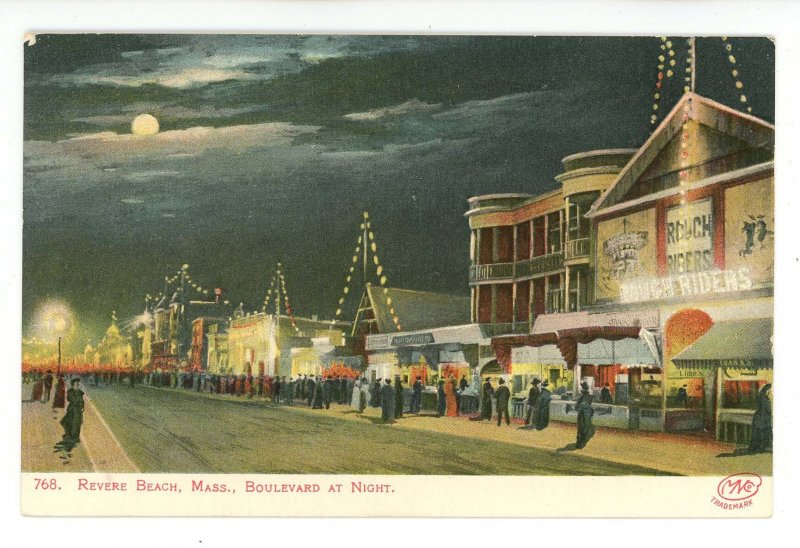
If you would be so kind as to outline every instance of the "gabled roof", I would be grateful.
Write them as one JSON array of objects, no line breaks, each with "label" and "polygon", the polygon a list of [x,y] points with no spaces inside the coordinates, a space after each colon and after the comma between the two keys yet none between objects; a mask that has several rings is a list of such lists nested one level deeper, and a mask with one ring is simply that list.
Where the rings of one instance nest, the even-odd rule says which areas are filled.
[{"label": "gabled roof", "polygon": [[620,203],[659,154],[682,128],[684,107],[690,100],[689,119],[745,143],[751,147],[771,150],[774,146],[774,126],[763,120],[751,115],[743,113],[712,100],[693,93],[686,93],[679,101],[619,174],[617,178],[595,203],[587,214],[587,218],[598,215],[601,210]]},{"label": "gabled roof", "polygon": [[[375,315],[375,319],[380,333],[393,333],[397,332],[390,309],[393,309],[404,332],[448,326],[462,325],[470,322],[470,298],[466,297],[403,289],[391,288],[369,285],[368,292],[371,305]],[[387,297],[391,298],[391,305],[387,304]]]}]

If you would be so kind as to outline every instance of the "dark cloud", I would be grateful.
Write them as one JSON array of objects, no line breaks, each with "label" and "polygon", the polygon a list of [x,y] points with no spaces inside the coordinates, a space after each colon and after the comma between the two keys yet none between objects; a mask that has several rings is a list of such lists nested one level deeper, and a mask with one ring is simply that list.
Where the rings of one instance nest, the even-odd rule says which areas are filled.
[{"label": "dark cloud", "polygon": [[[79,313],[84,336],[96,336],[114,309],[131,316],[143,306],[143,294],[159,290],[164,276],[189,261],[194,277],[205,287],[222,286],[253,307],[262,299],[272,264],[282,260],[297,313],[331,315],[349,263],[361,212],[369,209],[391,285],[463,294],[467,291],[467,226],[463,214],[469,196],[494,192],[541,192],[554,188],[562,156],[583,150],[638,146],[647,138],[660,40],[652,38],[217,36],[45,36],[26,49],[23,304],[26,325],[36,304],[48,296],[64,298]],[[773,120],[774,49],[768,40],[734,39],[738,66],[755,114]],[[702,68],[698,83],[700,93],[740,108],[723,41],[709,38],[698,41]],[[157,116],[163,132],[149,139],[130,136],[130,120],[143,111]],[[662,98],[662,108],[679,97],[681,83],[677,78]]]}]

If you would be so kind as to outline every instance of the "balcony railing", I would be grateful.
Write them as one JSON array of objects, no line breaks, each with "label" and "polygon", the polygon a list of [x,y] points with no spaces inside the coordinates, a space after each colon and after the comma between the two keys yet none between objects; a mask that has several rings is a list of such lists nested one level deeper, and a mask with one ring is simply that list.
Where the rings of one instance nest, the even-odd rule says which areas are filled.
[{"label": "balcony railing", "polygon": [[563,292],[561,288],[557,288],[548,290],[547,295],[547,305],[546,310],[548,314],[564,312],[563,299]]},{"label": "balcony railing", "polygon": [[590,238],[580,238],[578,239],[571,239],[566,242],[565,253],[565,258],[566,260],[589,257],[590,253]]},{"label": "balcony railing", "polygon": [[553,253],[514,263],[501,263],[478,265],[471,265],[469,279],[470,283],[492,280],[506,280],[530,277],[558,271],[563,268],[563,253],[560,251]]}]

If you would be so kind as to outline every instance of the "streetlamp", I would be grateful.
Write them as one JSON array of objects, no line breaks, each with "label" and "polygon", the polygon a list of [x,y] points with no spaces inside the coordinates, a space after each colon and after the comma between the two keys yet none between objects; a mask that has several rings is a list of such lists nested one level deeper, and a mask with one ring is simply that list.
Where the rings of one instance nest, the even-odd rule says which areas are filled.
[{"label": "streetlamp", "polygon": [[62,358],[62,352],[61,348],[62,338],[71,334],[74,327],[73,315],[70,309],[64,303],[53,301],[44,304],[40,310],[39,315],[39,326],[42,333],[43,337],[50,340],[57,339],[58,357],[57,363],[59,372]]}]

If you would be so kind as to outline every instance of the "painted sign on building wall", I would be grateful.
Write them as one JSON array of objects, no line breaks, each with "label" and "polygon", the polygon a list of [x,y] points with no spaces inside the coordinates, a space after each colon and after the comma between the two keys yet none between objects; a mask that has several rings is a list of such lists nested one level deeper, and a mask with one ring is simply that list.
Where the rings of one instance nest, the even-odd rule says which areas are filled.
[{"label": "painted sign on building wall", "polygon": [[704,199],[668,209],[666,213],[666,248],[667,272],[672,275],[686,273],[706,271],[713,269],[713,249],[714,223],[711,199]]},{"label": "painted sign on building wall", "polygon": [[649,209],[618,218],[598,223],[598,233],[596,287],[596,296],[598,300],[607,300],[619,298],[620,293],[620,284],[627,280],[653,277],[656,273],[655,224],[655,209]]},{"label": "painted sign on building wall", "polygon": [[774,274],[774,197],[773,178],[736,186],[725,190],[725,254],[726,268],[731,269],[748,268],[755,287],[772,286]]}]

